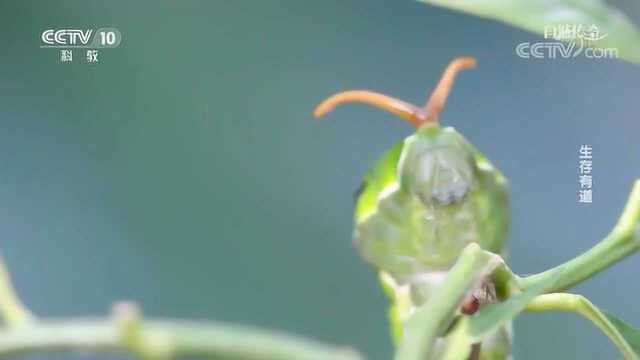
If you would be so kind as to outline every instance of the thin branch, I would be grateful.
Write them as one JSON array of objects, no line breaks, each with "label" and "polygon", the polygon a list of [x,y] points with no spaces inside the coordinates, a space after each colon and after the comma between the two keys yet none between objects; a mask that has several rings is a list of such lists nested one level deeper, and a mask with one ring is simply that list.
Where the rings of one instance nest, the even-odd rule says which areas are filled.
[{"label": "thin branch", "polygon": [[33,317],[29,310],[24,305],[20,300],[16,293],[11,281],[9,274],[1,256],[0,258],[0,313],[6,324],[11,327],[20,326],[32,321]]},{"label": "thin branch", "polygon": [[0,330],[0,358],[31,353],[65,351],[125,352],[137,355],[144,359],[157,360],[171,359],[180,356],[200,356],[211,358],[254,360],[322,360],[326,359],[349,360],[357,360],[361,357],[352,349],[335,347],[289,335],[242,326],[226,324],[177,321],[143,321],[138,309],[133,304],[123,303],[114,307],[114,316],[110,318],[91,320],[43,321],[35,320],[16,295],[4,264],[0,260],[0,312],[8,325]]},{"label": "thin branch", "polygon": [[[522,278],[519,283],[522,288],[527,288],[543,281],[551,276],[560,275],[556,285],[547,292],[558,292],[569,288],[585,280],[616,263],[626,257],[640,250],[640,180],[637,180],[634,185],[622,214],[619,219],[617,224],[609,234],[604,239],[589,250],[575,258],[561,265],[538,274]],[[560,268],[564,269],[560,272],[554,272]]]},{"label": "thin branch", "polygon": [[303,359],[316,360],[334,359],[345,360],[357,360],[361,357],[351,349],[334,347],[292,336],[242,326],[214,323],[174,321],[139,321],[134,332],[125,332],[120,321],[108,318],[90,320],[84,319],[60,321],[37,321],[28,326],[0,331],[0,358],[31,353],[77,351],[129,353],[137,355],[144,359],[163,360],[183,356],[201,356],[207,358],[241,359],[252,360],[299,360]]},{"label": "thin branch", "polygon": [[430,358],[437,338],[443,335],[446,328],[450,326],[456,312],[460,307],[465,297],[472,291],[502,263],[501,258],[494,254],[484,251],[474,242],[465,247],[455,264],[448,273],[445,279],[433,296],[423,305],[418,308],[405,324],[404,337],[395,356],[395,360],[422,360]]},{"label": "thin branch", "polygon": [[581,315],[590,321],[596,326],[610,339],[623,355],[626,360],[637,360],[638,356],[631,346],[620,332],[601,311],[586,298],[580,295],[565,293],[552,293],[538,296],[531,302],[527,306],[526,310],[533,312],[544,312],[555,311],[572,312]]}]

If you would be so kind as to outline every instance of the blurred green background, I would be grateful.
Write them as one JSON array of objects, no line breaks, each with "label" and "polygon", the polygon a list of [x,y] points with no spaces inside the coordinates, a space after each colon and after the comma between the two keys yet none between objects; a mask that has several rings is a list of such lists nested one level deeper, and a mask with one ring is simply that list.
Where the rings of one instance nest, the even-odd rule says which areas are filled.
[{"label": "blurred green background", "polygon": [[[516,57],[514,47],[522,41],[539,41],[538,37],[510,27],[410,1],[220,1],[137,1],[0,2],[0,248],[10,267],[20,293],[38,315],[57,317],[106,313],[115,299],[140,301],[147,315],[225,320],[279,329],[337,344],[352,344],[372,359],[389,359],[391,352],[386,320],[386,301],[370,268],[360,260],[351,243],[353,194],[364,173],[381,153],[413,129],[382,111],[355,105],[342,108],[324,121],[314,122],[310,113],[317,102],[333,92],[349,88],[369,88],[421,103],[452,56],[476,55],[480,67],[461,76],[441,121],[457,128],[492,159],[512,182],[513,223],[510,241],[512,267],[521,274],[537,272],[574,256],[599,240],[614,224],[633,180],[640,177],[640,103],[638,96],[640,67],[614,60],[527,60]],[[517,319],[515,359],[618,359],[612,345],[587,322],[572,315],[533,314]],[[640,326],[638,256],[577,287],[597,304]],[[73,64],[60,64],[58,50],[39,48],[41,31],[51,28],[92,28],[117,27],[124,36],[119,48],[101,50],[98,64],[85,64],[83,52],[75,51]],[[589,205],[577,203],[579,144],[594,146],[594,203]],[[636,1],[615,2],[639,24],[640,8]],[[69,354],[42,359],[99,359],[103,356]]]}]

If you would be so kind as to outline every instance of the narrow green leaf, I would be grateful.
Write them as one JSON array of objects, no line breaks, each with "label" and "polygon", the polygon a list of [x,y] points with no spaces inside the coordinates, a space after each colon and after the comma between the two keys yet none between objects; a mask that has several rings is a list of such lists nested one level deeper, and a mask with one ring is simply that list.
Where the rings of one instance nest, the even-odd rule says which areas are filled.
[{"label": "narrow green leaf", "polygon": [[547,289],[551,288],[560,276],[560,271],[557,271],[555,276],[551,276],[545,281],[538,283],[522,292],[501,303],[489,305],[481,310],[474,316],[470,318],[469,327],[470,334],[476,341],[480,341],[485,337],[511,320],[524,310],[528,303],[537,296],[544,293]]},{"label": "narrow green leaf", "polygon": [[425,304],[418,308],[405,325],[404,337],[395,356],[395,360],[422,360],[431,357],[436,340],[452,322],[465,295],[481,282],[484,277],[488,276],[499,266],[504,263],[498,255],[483,251],[476,243],[467,245],[441,285],[433,296]]},{"label": "narrow green leaf", "polygon": [[[564,293],[549,293],[537,297],[528,304],[526,310],[536,312],[562,311],[575,313],[586,318],[602,331],[613,343],[619,349],[625,360],[640,360],[637,352],[622,332],[603,312],[584,296],[576,294]],[[626,326],[629,334],[633,334],[628,326]]]},{"label": "narrow green leaf", "polygon": [[633,327],[622,320],[611,314],[605,312],[605,315],[611,324],[617,328],[617,329],[638,356],[640,356],[640,330]]},{"label": "narrow green leaf", "polygon": [[559,273],[555,276],[551,276],[546,280],[535,285],[501,303],[487,306],[483,309],[473,316],[465,316],[460,318],[446,337],[443,348],[436,358],[444,360],[466,360],[471,352],[474,343],[478,343],[511,320],[521,312],[533,298],[541,294],[554,285],[555,281],[559,278]]},{"label": "narrow green leaf", "polygon": [[460,319],[451,332],[445,337],[444,348],[441,355],[435,357],[442,360],[467,360],[472,351],[474,340],[470,335],[468,330],[469,324],[468,318],[465,317]]},{"label": "narrow green leaf", "polygon": [[605,37],[594,40],[589,47],[617,49],[619,58],[636,63],[640,63],[640,33],[637,28],[624,13],[607,5],[603,0],[560,0],[556,1],[536,0],[419,0],[426,3],[472,14],[478,16],[497,20],[541,35],[545,35],[545,28],[559,27],[569,25],[581,26],[583,30],[594,29],[593,26],[597,27],[598,32]]}]

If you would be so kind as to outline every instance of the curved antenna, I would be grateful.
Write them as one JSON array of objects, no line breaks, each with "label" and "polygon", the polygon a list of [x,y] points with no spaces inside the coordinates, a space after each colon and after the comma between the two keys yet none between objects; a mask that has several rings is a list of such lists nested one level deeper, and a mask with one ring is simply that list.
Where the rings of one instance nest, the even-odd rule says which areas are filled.
[{"label": "curved antenna", "polygon": [[426,121],[432,121],[437,122],[438,116],[444,108],[446,101],[455,81],[455,79],[459,72],[466,69],[474,68],[476,65],[476,60],[472,57],[458,57],[451,61],[445,70],[440,80],[428,99],[424,108],[424,112],[426,115]]},{"label": "curved antenna", "polygon": [[417,127],[425,120],[423,110],[414,105],[386,95],[370,91],[362,90],[352,90],[338,93],[326,99],[318,105],[314,111],[314,117],[319,118],[324,116],[336,107],[345,103],[354,102],[358,102],[368,104],[390,112],[408,121]]},{"label": "curved antenna", "polygon": [[392,113],[409,122],[417,127],[429,122],[438,122],[438,116],[442,111],[457,75],[462,70],[472,68],[476,66],[476,60],[471,57],[459,57],[450,62],[436,87],[430,96],[424,108],[420,108],[412,104],[386,95],[370,91],[362,90],[356,90],[341,92],[334,95],[326,99],[317,106],[314,112],[315,118],[321,118],[331,111],[336,107],[345,103],[354,102],[365,103],[374,106]]}]

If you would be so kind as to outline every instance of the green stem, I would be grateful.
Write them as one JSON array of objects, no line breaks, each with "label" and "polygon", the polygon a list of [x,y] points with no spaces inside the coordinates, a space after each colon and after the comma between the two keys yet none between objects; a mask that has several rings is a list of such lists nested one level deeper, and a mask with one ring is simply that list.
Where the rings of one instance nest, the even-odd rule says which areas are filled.
[{"label": "green stem", "polygon": [[30,322],[33,318],[32,314],[27,309],[16,294],[9,275],[3,260],[0,256],[0,313],[6,324],[11,327],[19,326]]},{"label": "green stem", "polygon": [[640,250],[640,234],[639,230],[640,214],[640,179],[634,185],[624,210],[617,224],[607,237],[589,250],[577,257],[561,265],[538,274],[522,278],[519,285],[523,288],[528,288],[551,277],[559,277],[554,287],[548,292],[557,292],[571,287],[589,278],[599,272],[609,267],[624,258]]},{"label": "green stem", "polygon": [[638,357],[631,346],[627,342],[623,336],[604,314],[586,298],[584,296],[564,293],[555,293],[537,296],[527,305],[526,310],[536,312],[559,311],[573,312],[583,316],[589,320],[601,330],[616,346],[621,352],[626,360],[637,360]]},{"label": "green stem", "polygon": [[476,244],[472,243],[465,248],[455,264],[448,273],[442,284],[430,299],[425,304],[418,308],[412,316],[406,322],[404,333],[404,337],[396,354],[395,360],[420,360],[429,359],[438,337],[442,336],[447,327],[451,324],[461,303],[469,292],[479,285],[481,281],[503,262],[497,255],[484,251]]},{"label": "green stem", "polygon": [[[333,347],[292,336],[235,325],[208,323],[173,321],[141,321],[137,327],[136,334],[124,333],[121,325],[112,319],[105,318],[93,320],[71,320],[60,322],[39,321],[23,327],[0,330],[0,358],[33,353],[66,351],[121,352],[133,353],[145,359],[169,359],[181,356],[198,356],[206,358],[214,358],[256,360],[298,360],[302,359],[317,360],[335,359],[346,360],[356,360],[360,358],[356,353],[348,349]],[[130,338],[135,335],[135,342]]]},{"label": "green stem", "polygon": [[323,360],[327,359],[350,360],[357,360],[361,357],[352,350],[334,347],[293,336],[236,325],[177,321],[143,321],[137,307],[125,303],[115,307],[114,318],[95,320],[72,320],[61,322],[36,321],[16,295],[6,268],[0,258],[0,312],[8,326],[0,329],[0,358],[37,352],[69,351],[74,350],[104,352],[128,352],[149,360],[164,360],[182,356],[200,356],[210,358],[253,360]]}]

